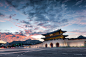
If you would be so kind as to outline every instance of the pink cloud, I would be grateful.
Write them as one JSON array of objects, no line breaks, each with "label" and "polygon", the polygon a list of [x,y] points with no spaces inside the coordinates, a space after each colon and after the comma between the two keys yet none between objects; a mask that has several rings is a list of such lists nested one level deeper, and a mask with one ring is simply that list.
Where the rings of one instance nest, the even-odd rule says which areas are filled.
[{"label": "pink cloud", "polygon": [[11,42],[17,40],[17,41],[21,40],[21,41],[25,39],[26,36],[24,35],[18,34],[14,34],[4,33],[0,33],[1,34],[0,38],[3,40],[8,41],[6,42]]},{"label": "pink cloud", "polygon": [[25,30],[25,33],[28,34],[33,33],[29,30]]},{"label": "pink cloud", "polygon": [[4,20],[0,20],[0,22],[6,22]]}]

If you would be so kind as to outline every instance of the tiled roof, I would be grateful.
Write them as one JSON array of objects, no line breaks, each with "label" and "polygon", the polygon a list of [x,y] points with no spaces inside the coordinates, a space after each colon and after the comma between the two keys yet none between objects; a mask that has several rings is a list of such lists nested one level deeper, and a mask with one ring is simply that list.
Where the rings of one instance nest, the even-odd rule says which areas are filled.
[{"label": "tiled roof", "polygon": [[[58,29],[58,30],[48,33],[44,34],[41,34],[45,36],[46,35],[52,34],[56,32],[58,32],[62,29]],[[63,33],[67,31],[62,31]]]}]

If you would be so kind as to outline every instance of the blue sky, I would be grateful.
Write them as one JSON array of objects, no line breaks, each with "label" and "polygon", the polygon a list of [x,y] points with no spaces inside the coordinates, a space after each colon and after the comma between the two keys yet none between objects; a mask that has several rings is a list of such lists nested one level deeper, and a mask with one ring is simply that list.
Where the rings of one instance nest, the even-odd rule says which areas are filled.
[{"label": "blue sky", "polygon": [[[17,41],[16,40],[16,39],[21,40],[19,41],[25,40],[30,38],[31,39],[41,40],[41,36],[39,35],[46,33],[56,30],[61,29],[67,31],[65,34],[70,35],[66,38],[74,38],[79,36],[80,35],[86,36],[86,1],[84,0],[0,0],[0,34],[2,35],[7,33],[12,36],[12,35],[22,34],[20,33],[24,34],[21,36],[25,36],[24,38],[15,36],[14,38],[10,37],[10,38],[8,36],[4,38],[0,36],[0,39],[4,40],[8,42],[9,42],[9,40],[6,39],[12,39],[14,39],[10,41]],[[16,33],[17,31],[17,34]]]}]

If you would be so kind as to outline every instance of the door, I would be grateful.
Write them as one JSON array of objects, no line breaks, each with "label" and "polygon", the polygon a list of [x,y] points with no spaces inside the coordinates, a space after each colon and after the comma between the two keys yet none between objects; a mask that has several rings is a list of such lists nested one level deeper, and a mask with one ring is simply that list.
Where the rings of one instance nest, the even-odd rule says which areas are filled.
[{"label": "door", "polygon": [[56,47],[59,47],[59,43],[56,43]]},{"label": "door", "polygon": [[51,42],[50,47],[53,48],[53,43],[52,44]]},{"label": "door", "polygon": [[47,48],[47,44],[45,44],[46,49]]}]

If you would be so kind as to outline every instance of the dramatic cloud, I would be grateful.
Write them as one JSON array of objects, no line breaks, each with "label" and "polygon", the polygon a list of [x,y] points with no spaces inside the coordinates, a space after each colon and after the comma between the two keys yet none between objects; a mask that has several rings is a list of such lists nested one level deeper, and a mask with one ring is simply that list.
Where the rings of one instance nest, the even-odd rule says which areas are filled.
[{"label": "dramatic cloud", "polygon": [[0,3],[0,7],[4,6],[2,5],[4,4]]},{"label": "dramatic cloud", "polygon": [[1,33],[0,31],[0,39],[4,40],[8,42],[17,41],[22,41],[27,40],[25,38],[26,36],[20,32],[21,33],[16,34],[10,33]]},{"label": "dramatic cloud", "polygon": [[80,5],[78,4],[82,3],[83,0],[78,1],[75,5]]},{"label": "dramatic cloud", "polygon": [[72,31],[69,31],[66,33],[71,34],[67,37],[71,38],[74,37],[72,38],[77,38],[75,37],[82,35],[86,36],[86,30],[82,30],[76,29]]},{"label": "dramatic cloud", "polygon": [[[17,1],[17,0],[11,1],[11,0],[6,0],[8,4],[9,4],[18,10],[19,10],[25,13],[24,14],[28,15],[28,16],[30,20],[37,21],[39,22],[39,21],[46,22],[46,21],[49,21],[49,23],[54,23],[54,22],[61,23],[62,21],[63,23],[67,23],[67,21],[64,21],[65,18],[64,17],[66,17],[66,15],[65,14],[67,14],[68,12],[66,13],[67,8],[65,4],[60,4],[60,1],[54,1],[54,0],[50,1],[49,0],[27,0],[23,2],[22,1]],[[29,24],[29,22],[25,22],[24,20],[23,23]],[[60,25],[58,24],[57,26]],[[23,4],[22,6],[21,4]],[[29,8],[27,9],[27,8]],[[65,16],[63,17],[63,16]],[[63,18],[62,17],[63,17]],[[67,19],[66,19],[67,20]],[[64,22],[63,21],[64,21]],[[53,26],[53,25],[52,25]]]},{"label": "dramatic cloud", "polygon": [[[0,4],[1,6],[0,12],[1,10],[0,17],[0,22],[10,21],[12,23],[18,28],[19,28],[18,30],[24,31],[20,33],[22,33],[27,36],[27,38],[31,38],[30,37],[33,39],[31,36],[36,34],[37,35],[49,32],[53,30],[61,28],[62,29],[64,28],[65,30],[65,28],[69,30],[71,31],[67,31],[71,33],[76,32],[73,34],[77,35],[75,34],[79,35],[77,34],[81,35],[78,33],[85,33],[84,31],[80,32],[82,31],[77,32],[79,31],[75,32],[77,31],[72,31],[69,29],[67,28],[70,28],[71,25],[72,28],[70,29],[72,29],[76,28],[72,26],[75,25],[79,25],[84,27],[85,25],[86,27],[86,0],[4,0],[4,1],[2,0]],[[19,39],[21,37],[14,35],[10,37],[17,38]],[[12,28],[10,29],[16,29],[11,26]],[[16,32],[16,34],[19,34],[19,32]],[[2,9],[6,8],[5,9],[5,10]],[[22,34],[20,35],[24,36]],[[22,40],[24,40],[23,37]],[[9,30],[8,28],[7,30]]]},{"label": "dramatic cloud", "polygon": [[[79,7],[81,3],[82,3],[86,2],[86,1],[80,0],[24,0],[26,1],[22,0],[23,1],[19,0],[20,1],[14,0],[6,0],[6,1],[9,5],[13,7],[19,11],[25,14],[26,15],[28,15],[28,21],[23,20],[20,22],[25,24],[24,25],[25,27],[31,29],[28,31],[33,31],[35,32],[31,32],[32,34],[35,33],[40,33],[35,30],[38,30],[43,29],[43,31],[48,31],[59,27],[66,26],[72,24],[76,24],[74,23],[79,24],[86,24],[82,22],[81,21],[77,22],[78,19],[76,17],[80,18],[78,17],[80,16],[84,16],[82,15],[78,15],[81,13],[78,13],[82,11],[78,9],[83,9],[82,12],[84,9],[85,8],[81,8]],[[25,31],[26,33],[31,33],[29,32]],[[85,4],[82,4],[83,7]],[[72,19],[74,20],[71,20]]]},{"label": "dramatic cloud", "polygon": [[1,13],[0,12],[0,17],[4,17],[5,15]]},{"label": "dramatic cloud", "polygon": [[30,24],[29,22],[23,20],[22,22],[21,20],[21,23]]},{"label": "dramatic cloud", "polygon": [[15,19],[17,21],[20,19]]},{"label": "dramatic cloud", "polygon": [[8,17],[11,18],[13,17],[16,16],[16,14],[12,14]]}]

